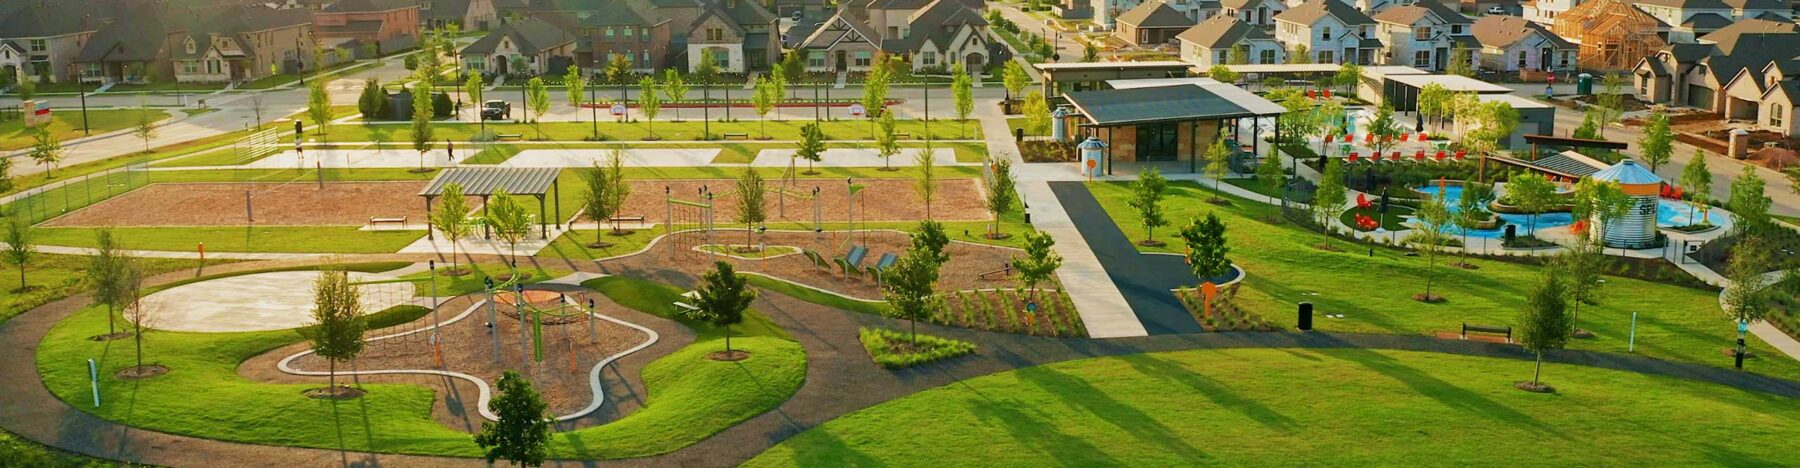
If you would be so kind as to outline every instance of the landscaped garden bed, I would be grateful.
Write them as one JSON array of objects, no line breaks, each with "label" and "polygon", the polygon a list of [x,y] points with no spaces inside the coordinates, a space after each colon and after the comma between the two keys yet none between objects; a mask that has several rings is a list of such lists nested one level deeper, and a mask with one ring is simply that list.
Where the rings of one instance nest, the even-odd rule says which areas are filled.
[{"label": "landscaped garden bed", "polygon": [[977,347],[971,343],[926,335],[915,335],[911,333],[880,328],[863,327],[859,329],[859,339],[871,357],[877,364],[890,369],[911,367],[962,356],[973,352]]},{"label": "landscaped garden bed", "polygon": [[1232,284],[1219,289],[1211,302],[1212,307],[1208,308],[1203,293],[1195,288],[1186,288],[1175,291],[1176,296],[1204,330],[1216,332],[1237,331],[1279,331],[1277,327],[1264,320],[1258,315],[1248,312],[1237,306],[1235,302],[1239,289],[1239,284]]},{"label": "landscaped garden bed", "polygon": [[[1039,290],[1034,296],[1031,292],[1012,289],[978,290],[960,291],[946,295],[945,305],[930,319],[930,323],[988,331],[1062,337],[1085,337],[1087,332],[1069,297],[1058,290]],[[1038,305],[1035,313],[1028,312],[1028,304],[1034,302]]]}]

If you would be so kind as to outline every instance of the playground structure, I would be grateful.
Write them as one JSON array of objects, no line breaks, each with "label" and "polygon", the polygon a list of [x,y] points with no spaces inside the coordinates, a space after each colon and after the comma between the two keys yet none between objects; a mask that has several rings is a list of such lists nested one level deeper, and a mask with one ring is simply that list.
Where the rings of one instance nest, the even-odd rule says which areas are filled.
[{"label": "playground structure", "polygon": [[1619,0],[1593,0],[1580,4],[1556,16],[1551,31],[1579,45],[1578,63],[1584,68],[1598,70],[1626,70],[1636,66],[1640,60],[1655,53],[1668,44],[1658,34],[1659,24],[1658,20],[1627,2]]}]

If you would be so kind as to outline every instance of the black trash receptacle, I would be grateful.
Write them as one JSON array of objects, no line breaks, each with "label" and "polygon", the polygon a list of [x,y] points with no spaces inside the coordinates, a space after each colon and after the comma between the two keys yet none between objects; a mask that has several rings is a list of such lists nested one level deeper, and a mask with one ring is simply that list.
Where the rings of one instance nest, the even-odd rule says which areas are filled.
[{"label": "black trash receptacle", "polygon": [[1015,138],[1015,142],[1022,142],[1024,137],[1024,128],[1014,128]]},{"label": "black trash receptacle", "polygon": [[1515,240],[1517,227],[1516,225],[1509,224],[1505,226],[1504,234],[1504,241],[1507,243],[1511,243]]},{"label": "black trash receptacle", "polygon": [[1312,329],[1312,325],[1313,305],[1309,302],[1300,302],[1298,308],[1297,329],[1303,331],[1308,331]]}]

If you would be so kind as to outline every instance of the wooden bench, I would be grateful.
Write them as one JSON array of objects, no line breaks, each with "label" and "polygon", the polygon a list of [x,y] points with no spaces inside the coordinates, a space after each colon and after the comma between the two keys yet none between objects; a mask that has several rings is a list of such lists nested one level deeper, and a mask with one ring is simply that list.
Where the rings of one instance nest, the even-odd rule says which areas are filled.
[{"label": "wooden bench", "polygon": [[895,135],[896,139],[912,139],[913,135],[909,132],[896,132]]},{"label": "wooden bench", "polygon": [[607,220],[614,224],[623,223],[636,223],[641,224],[645,222],[645,216],[613,216]]},{"label": "wooden bench", "polygon": [[745,140],[749,139],[749,133],[724,133],[721,138],[725,140],[736,139],[741,139]]},{"label": "wooden bench", "polygon": [[1467,335],[1472,332],[1499,335],[1503,335],[1508,343],[1512,343],[1512,327],[1508,326],[1482,325],[1463,323],[1460,336],[1467,340]]},{"label": "wooden bench", "polygon": [[501,141],[515,141],[523,139],[523,134],[514,133],[505,133],[496,135],[496,140]]},{"label": "wooden bench", "polygon": [[996,279],[996,277],[1000,279],[1009,278],[1012,272],[1012,263],[1006,263],[1001,269],[985,272],[978,274],[978,278],[986,280]]},{"label": "wooden bench", "polygon": [[370,226],[374,226],[380,224],[398,224],[402,227],[406,226],[408,222],[408,217],[371,217],[367,220]]},{"label": "wooden bench", "polygon": [[[699,307],[693,305],[685,301],[677,301],[672,303],[678,310],[678,312],[696,312],[700,311]],[[682,298],[688,301],[693,301],[697,302],[700,297],[697,291],[688,291],[680,295]]]}]

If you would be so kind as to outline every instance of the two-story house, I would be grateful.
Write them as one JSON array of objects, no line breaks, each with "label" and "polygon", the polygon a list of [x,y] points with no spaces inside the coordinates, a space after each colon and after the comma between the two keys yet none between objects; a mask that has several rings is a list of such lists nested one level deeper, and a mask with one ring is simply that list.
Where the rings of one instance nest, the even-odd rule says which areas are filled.
[{"label": "two-story house", "polygon": [[415,43],[420,36],[420,7],[416,0],[342,0],[324,6],[314,13],[313,24],[314,34],[323,46],[336,47],[350,42],[363,43]]},{"label": "two-story house", "polygon": [[795,52],[804,54],[807,71],[867,71],[878,51],[905,57],[914,68],[934,69],[956,61],[975,71],[985,69],[991,62],[995,46],[987,40],[987,23],[980,13],[983,3],[978,0],[850,0],[823,24],[797,43]]},{"label": "two-story house", "polygon": [[0,42],[9,44],[0,55],[0,72],[5,72],[8,68],[22,79],[31,78],[43,83],[63,82],[76,76],[75,61],[89,38],[110,20],[109,11],[115,11],[113,2],[31,1],[0,2]]},{"label": "two-story house", "polygon": [[541,19],[533,18],[502,25],[460,51],[465,69],[476,72],[509,76],[551,74],[561,74],[568,65],[574,63],[577,44],[577,36],[550,22]]},{"label": "two-story house", "polygon": [[1175,36],[1198,23],[1196,21],[1176,10],[1163,0],[1150,0],[1120,15],[1116,20],[1117,26],[1114,35],[1125,42],[1139,46],[1154,47],[1175,42]]},{"label": "two-story house", "polygon": [[1289,6],[1279,0],[1220,0],[1221,14],[1234,16],[1243,22],[1257,26],[1271,26],[1275,25],[1274,17],[1281,12],[1287,10]]},{"label": "two-story house", "polygon": [[1231,51],[1235,48],[1244,55],[1244,60],[1252,64],[1276,64],[1284,62],[1286,51],[1265,29],[1248,24],[1231,15],[1220,15],[1207,19],[1183,32],[1177,36],[1181,49],[1180,55],[1184,61],[1194,64],[1196,68],[1204,70],[1216,65],[1229,63]]},{"label": "two-story house", "polygon": [[1516,16],[1493,15],[1480,17],[1472,27],[1475,38],[1481,44],[1480,61],[1483,68],[1507,72],[1526,70],[1557,71],[1576,70],[1579,47],[1551,31],[1548,27]]},{"label": "two-story house", "polygon": [[1547,27],[1555,23],[1556,16],[1581,4],[1583,0],[1528,0],[1520,4],[1522,17],[1533,22]]},{"label": "two-story house", "polygon": [[1376,22],[1377,38],[1384,46],[1379,62],[1385,64],[1404,65],[1416,68],[1439,71],[1446,70],[1457,49],[1468,50],[1469,65],[1473,66],[1476,52],[1480,47],[1472,35],[1471,28],[1474,21],[1434,0],[1411,5],[1390,6],[1370,16]]},{"label": "two-story house", "polygon": [[1275,39],[1292,52],[1303,45],[1316,63],[1337,63],[1374,64],[1376,58],[1385,47],[1376,37],[1376,21],[1349,5],[1337,0],[1311,0],[1303,4],[1295,6],[1275,15]]},{"label": "two-story house", "polygon": [[[1649,102],[1691,107],[1723,114],[1728,118],[1749,119],[1756,114],[1741,110],[1735,115],[1729,112],[1726,88],[1739,74],[1748,70],[1755,73],[1772,63],[1793,61],[1800,46],[1800,30],[1794,23],[1746,19],[1699,38],[1696,44],[1671,44],[1641,60],[1633,70],[1635,91],[1640,99]],[[1749,93],[1740,89],[1740,100]]]},{"label": "two-story house", "polygon": [[498,13],[494,0],[419,0],[422,29],[444,29],[453,25],[464,31],[487,31],[500,24]]},{"label": "two-story house", "polygon": [[686,40],[687,68],[693,71],[703,59],[713,60],[718,71],[734,73],[767,69],[779,58],[781,47],[779,42],[778,21],[774,14],[753,0],[701,0],[706,3],[700,14],[691,24]]},{"label": "two-story house", "polygon": [[91,83],[146,83],[153,77],[166,81],[171,70],[168,49],[172,39],[181,33],[181,27],[171,27],[168,23],[178,16],[157,6],[142,3],[133,7],[126,19],[108,22],[89,37],[74,61],[81,81]]},{"label": "two-story house", "polygon": [[217,15],[201,16],[178,37],[170,50],[176,79],[181,82],[212,83],[253,80],[280,73],[297,73],[315,69],[321,65],[314,62],[313,52],[318,46],[311,26],[313,17],[304,10],[273,9],[258,5],[248,4],[226,7]]},{"label": "two-story house", "polygon": [[1794,15],[1789,6],[1780,0],[1643,0],[1632,3],[1639,9],[1650,15],[1667,26],[1664,39],[1671,43],[1693,43],[1699,37],[1725,27],[1737,21],[1745,19],[1765,19],[1775,21],[1787,21]]},{"label": "two-story house", "polygon": [[554,15],[539,12],[538,19],[561,25],[567,30],[574,31],[578,38],[575,53],[575,62],[592,74],[598,74],[617,58],[622,58],[635,73],[650,73],[670,65],[674,21],[657,15],[652,7],[642,4],[636,9],[629,2],[603,1],[587,5],[587,8]]}]

